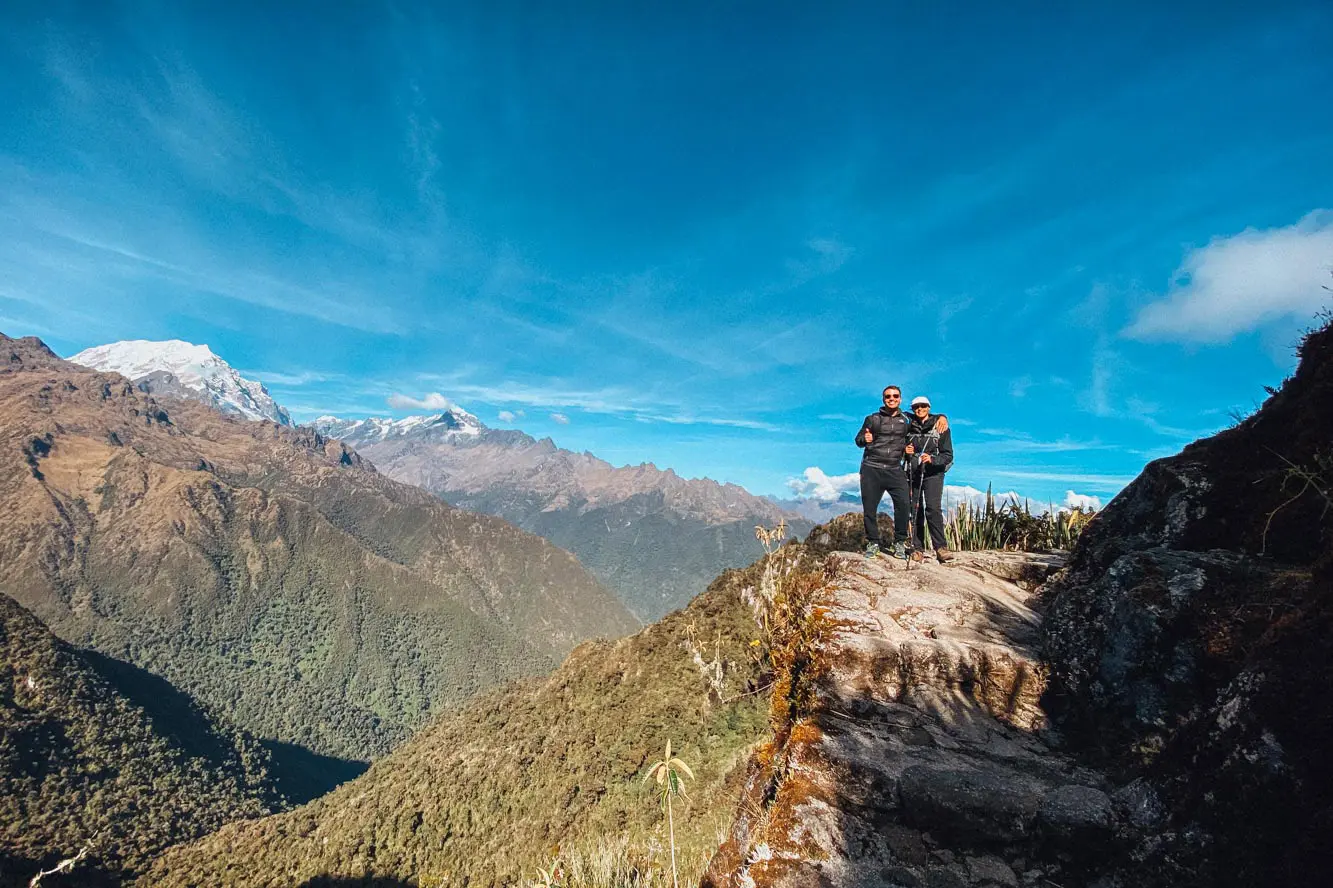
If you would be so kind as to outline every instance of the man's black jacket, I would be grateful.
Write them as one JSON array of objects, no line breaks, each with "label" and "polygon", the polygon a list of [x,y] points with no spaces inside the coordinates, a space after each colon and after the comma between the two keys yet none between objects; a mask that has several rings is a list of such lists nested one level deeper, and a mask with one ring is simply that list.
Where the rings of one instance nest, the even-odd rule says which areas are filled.
[{"label": "man's black jacket", "polygon": [[[908,442],[911,418],[900,410],[896,409],[881,408],[878,412],[867,416],[856,436],[855,443],[864,450],[862,460],[863,464],[881,467],[901,468],[905,448]],[[868,429],[872,434],[872,441],[867,445],[864,436]]]},{"label": "man's black jacket", "polygon": [[913,444],[916,454],[931,454],[932,462],[924,467],[927,475],[944,474],[952,464],[954,455],[950,429],[940,433],[934,428],[941,415],[930,414],[923,420],[913,416],[910,422],[908,443]]}]

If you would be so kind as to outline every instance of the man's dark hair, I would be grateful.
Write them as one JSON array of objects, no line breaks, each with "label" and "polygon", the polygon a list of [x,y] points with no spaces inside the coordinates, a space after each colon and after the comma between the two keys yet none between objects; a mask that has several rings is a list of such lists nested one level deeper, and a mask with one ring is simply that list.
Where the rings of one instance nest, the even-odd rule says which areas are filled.
[{"label": "man's dark hair", "polygon": [[896,385],[889,385],[885,386],[882,392],[882,396],[890,390],[897,391],[901,396],[901,388]]}]

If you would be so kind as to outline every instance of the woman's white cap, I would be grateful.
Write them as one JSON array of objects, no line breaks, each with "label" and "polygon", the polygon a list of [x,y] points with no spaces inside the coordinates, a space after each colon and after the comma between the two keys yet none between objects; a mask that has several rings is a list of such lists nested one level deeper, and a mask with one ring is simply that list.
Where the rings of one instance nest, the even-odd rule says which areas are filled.
[{"label": "woman's white cap", "polygon": [[928,398],[924,396],[916,396],[911,402],[911,407],[914,408],[921,405],[930,406],[930,402]]}]

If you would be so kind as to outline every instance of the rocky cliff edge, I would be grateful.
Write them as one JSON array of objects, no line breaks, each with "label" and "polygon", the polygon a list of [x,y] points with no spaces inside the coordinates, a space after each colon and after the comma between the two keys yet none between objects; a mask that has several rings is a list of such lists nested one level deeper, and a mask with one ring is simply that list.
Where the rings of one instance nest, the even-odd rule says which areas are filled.
[{"label": "rocky cliff edge", "polygon": [[[1333,714],[1326,688],[1333,659],[1333,323],[1304,338],[1299,368],[1252,418],[1152,464],[1092,522],[1062,570],[1051,556],[968,554],[954,566],[927,565],[918,570],[832,551],[814,614],[831,628],[801,668],[818,675],[808,705],[753,757],[732,829],[702,882],[708,888],[768,886],[1015,886],[1325,885],[1333,866]],[[834,524],[835,548],[852,548],[855,533]],[[1057,571],[1034,593],[1034,578]]]}]

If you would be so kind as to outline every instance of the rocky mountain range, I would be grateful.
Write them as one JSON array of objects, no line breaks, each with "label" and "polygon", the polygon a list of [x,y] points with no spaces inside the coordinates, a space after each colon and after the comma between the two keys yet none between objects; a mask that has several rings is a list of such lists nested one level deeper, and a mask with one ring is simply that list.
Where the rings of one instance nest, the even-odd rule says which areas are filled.
[{"label": "rocky mountain range", "polygon": [[[387,476],[425,489],[461,508],[498,517],[570,551],[641,620],[653,620],[685,604],[723,569],[748,564],[757,554],[753,527],[785,521],[796,536],[848,506],[757,497],[737,485],[683,477],[650,464],[616,467],[592,455],[560,449],[549,439],[537,440],[517,430],[490,428],[469,412],[455,408],[434,414],[397,419],[320,417],[309,424],[322,436],[346,441]],[[70,361],[127,376],[146,394],[195,400],[236,415],[288,425],[291,418],[259,382],[245,378],[204,345],[136,340],[113,343],[81,351]]]},{"label": "rocky mountain range", "polygon": [[387,752],[437,712],[505,679],[545,671],[581,639],[622,635],[639,625],[615,597],[567,553],[496,518],[465,512],[375,471],[352,451],[309,430],[241,420],[191,400],[157,399],[120,374],[93,371],[55,357],[39,340],[0,338],[0,493],[6,505],[6,533],[0,537],[0,588],[30,610],[61,638],[133,664],[168,681],[256,736],[344,759],[364,759]]},{"label": "rocky mountain range", "polygon": [[537,440],[521,431],[489,428],[464,410],[452,410],[421,418],[348,420],[325,415],[311,424],[322,435],[343,440],[394,479],[421,487],[464,509],[499,516],[574,553],[589,570],[617,593],[636,616],[650,621],[686,604],[723,569],[749,564],[760,550],[754,537],[754,526],[785,522],[796,536],[813,526],[806,518],[738,486],[705,479],[687,479],[651,464],[617,467],[586,452],[578,453],[557,447],[549,438]]}]

